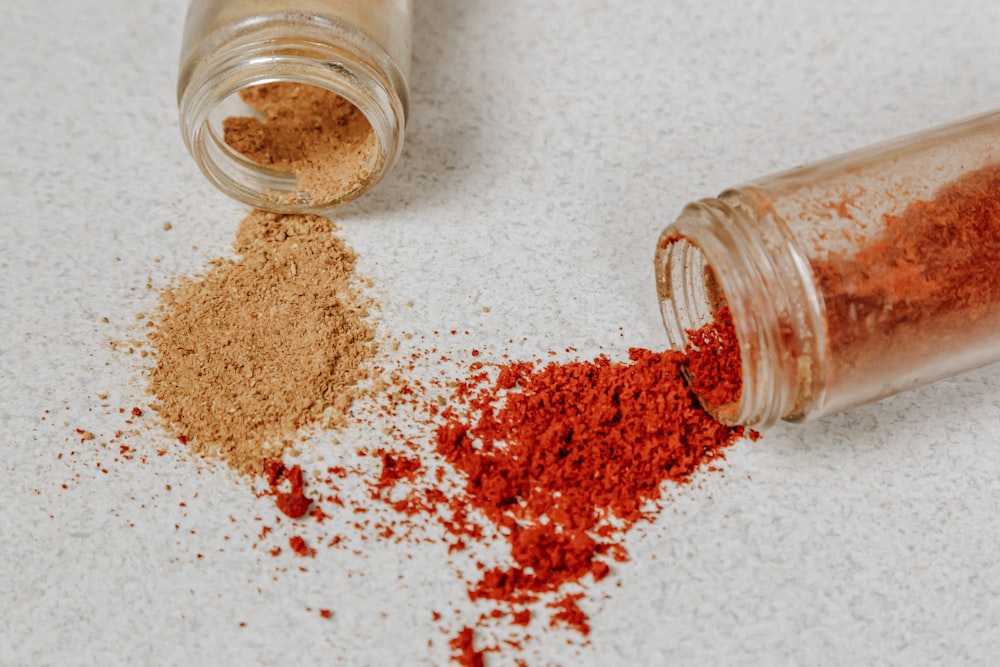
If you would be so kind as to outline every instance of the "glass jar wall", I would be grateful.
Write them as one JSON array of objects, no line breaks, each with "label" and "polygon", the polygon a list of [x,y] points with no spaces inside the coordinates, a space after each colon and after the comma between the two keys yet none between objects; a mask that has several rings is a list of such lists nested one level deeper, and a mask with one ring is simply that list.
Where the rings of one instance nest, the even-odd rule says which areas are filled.
[{"label": "glass jar wall", "polygon": [[1000,360],[1000,113],[991,113],[757,180],[687,206],[659,238],[655,261],[661,311],[672,347],[684,349],[690,332],[711,321],[721,304],[729,307],[742,359],[742,389],[739,400],[723,406],[706,405],[721,421],[763,427],[779,420],[812,419]]}]

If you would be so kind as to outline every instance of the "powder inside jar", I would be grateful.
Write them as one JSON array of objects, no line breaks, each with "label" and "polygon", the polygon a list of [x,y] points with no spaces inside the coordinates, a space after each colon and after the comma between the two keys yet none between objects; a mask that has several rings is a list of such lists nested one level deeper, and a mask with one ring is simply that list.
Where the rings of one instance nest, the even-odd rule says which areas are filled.
[{"label": "powder inside jar", "polygon": [[370,375],[369,362],[375,352],[374,331],[367,319],[369,302],[361,294],[354,271],[356,255],[335,233],[334,224],[326,218],[309,215],[283,215],[254,210],[241,224],[234,246],[241,258],[217,261],[201,280],[185,280],[163,292],[160,310],[149,335],[157,362],[150,375],[150,391],[158,398],[155,407],[174,432],[197,453],[219,457],[237,469],[258,474],[268,460],[279,458],[297,430],[308,425],[333,426],[343,424],[345,412],[360,392],[359,383]]},{"label": "powder inside jar", "polygon": [[358,194],[371,177],[377,154],[375,133],[369,121],[361,111],[341,96],[319,87],[289,82],[276,82],[251,87],[240,92],[240,98],[262,117],[229,117],[223,121],[224,140],[234,150],[256,164],[292,174],[297,181],[296,192],[271,192],[271,198],[277,204],[289,205],[305,202],[318,206],[335,204]]}]

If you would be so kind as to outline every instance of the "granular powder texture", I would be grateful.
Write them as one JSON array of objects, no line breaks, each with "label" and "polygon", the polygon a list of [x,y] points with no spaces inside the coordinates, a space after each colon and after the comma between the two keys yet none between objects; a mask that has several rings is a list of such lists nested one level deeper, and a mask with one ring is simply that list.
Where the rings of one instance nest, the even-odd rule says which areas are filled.
[{"label": "granular powder texture", "polygon": [[714,320],[696,330],[688,331],[687,370],[692,389],[704,406],[715,414],[731,412],[739,401],[742,393],[742,371],[740,350],[729,307],[722,307],[714,313]]},{"label": "granular powder texture", "polygon": [[683,354],[632,349],[629,363],[614,363],[603,357],[591,362],[551,363],[539,369],[521,361],[503,367],[495,383],[476,392],[469,402],[475,418],[452,416],[437,431],[437,450],[466,477],[464,505],[474,507],[509,536],[514,566],[488,570],[470,592],[473,597],[515,602],[534,599],[538,593],[553,590],[590,574],[595,580],[607,576],[608,541],[603,539],[647,516],[650,503],[659,499],[664,481],[684,482],[701,466],[717,457],[743,433],[743,429],[726,427],[712,419],[696,402],[682,375]]},{"label": "granular powder texture", "polygon": [[[150,390],[156,397],[156,409],[173,431],[197,453],[220,457],[235,468],[259,474],[268,460],[279,459],[298,429],[309,425],[336,426],[343,423],[345,412],[359,393],[358,382],[369,376],[369,362],[375,350],[373,329],[367,320],[369,302],[361,295],[354,272],[356,256],[337,235],[330,220],[312,215],[281,215],[255,210],[241,223],[234,246],[239,259],[216,261],[203,278],[183,281],[162,293],[161,307],[149,336],[157,363],[150,374]],[[289,505],[287,512],[303,509]]]},{"label": "granular powder texture", "polygon": [[276,82],[245,89],[240,94],[243,101],[261,113],[264,120],[253,117],[230,117],[223,121],[224,139],[229,146],[255,163],[291,173],[297,178],[297,192],[274,196],[276,203],[293,204],[304,198],[317,205],[335,203],[357,191],[369,179],[376,153],[375,134],[366,117],[354,106],[337,94],[318,87],[288,82]]},{"label": "granular powder texture", "polygon": [[[612,561],[627,559],[621,536],[638,521],[654,517],[665,482],[686,483],[695,472],[723,456],[726,448],[746,434],[755,439],[757,434],[716,422],[698,403],[686,381],[683,370],[689,359],[684,352],[632,349],[629,361],[616,363],[603,356],[594,360],[544,364],[516,360],[495,366],[478,360],[470,362],[466,379],[455,384],[442,412],[431,411],[436,428],[433,446],[459,475],[458,488],[444,497],[439,494],[440,478],[427,474],[421,483],[416,476],[431,465],[412,460],[407,454],[384,455],[378,495],[406,514],[432,512],[453,537],[452,551],[463,551],[470,541],[503,541],[511,557],[502,564],[477,564],[477,575],[467,582],[470,599],[495,607],[473,627],[466,627],[451,641],[459,663],[472,665],[474,633],[497,618],[508,618],[511,628],[522,626],[547,607],[550,625],[568,627],[586,636],[590,628],[579,588],[610,575]],[[732,360],[735,338],[706,331],[697,332],[713,342],[712,352]],[[739,374],[739,365],[720,364],[719,372]],[[726,376],[716,379],[738,387],[738,379]],[[404,500],[391,490],[409,490]]]}]

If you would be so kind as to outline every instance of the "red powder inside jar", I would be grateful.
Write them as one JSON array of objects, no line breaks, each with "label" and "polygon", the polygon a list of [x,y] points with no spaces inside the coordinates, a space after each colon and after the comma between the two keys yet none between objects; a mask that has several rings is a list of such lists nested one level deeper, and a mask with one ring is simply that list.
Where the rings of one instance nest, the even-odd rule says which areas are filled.
[{"label": "red powder inside jar", "polygon": [[289,546],[297,555],[304,557],[314,557],[316,552],[315,549],[309,547],[305,540],[300,536],[292,536],[289,540]]},{"label": "red powder inside jar", "polygon": [[687,366],[691,388],[705,407],[717,414],[730,412],[740,400],[742,391],[742,375],[740,351],[729,307],[723,307],[716,312],[713,321],[696,330],[688,331]]},{"label": "red powder inside jar", "polygon": [[[960,351],[995,349],[996,334],[1000,321],[1000,165],[990,165],[968,173],[940,188],[930,200],[914,200],[898,215],[884,215],[879,233],[868,239],[854,252],[835,253],[811,266],[824,299],[831,360],[831,385],[844,392],[865,395],[865,385],[888,369],[919,369],[935,358],[945,364]],[[984,361],[995,358],[995,353],[980,354]]]}]

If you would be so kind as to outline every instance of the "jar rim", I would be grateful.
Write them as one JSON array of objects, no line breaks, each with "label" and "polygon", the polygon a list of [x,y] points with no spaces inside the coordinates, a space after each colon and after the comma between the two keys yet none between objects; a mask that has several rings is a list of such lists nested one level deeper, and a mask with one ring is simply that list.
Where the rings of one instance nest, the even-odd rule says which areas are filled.
[{"label": "jar rim", "polygon": [[783,223],[772,215],[755,215],[746,192],[729,191],[718,198],[702,200],[688,205],[674,223],[668,226],[660,235],[654,260],[660,312],[671,348],[682,351],[688,347],[688,332],[713,321],[722,299],[732,314],[733,325],[740,350],[742,390],[738,402],[727,406],[702,405],[720,422],[765,429],[780,420],[797,421],[808,415],[814,405],[823,403],[826,348],[826,332],[822,320],[823,305],[797,248],[783,232]]},{"label": "jar rim", "polygon": [[[301,14],[277,13],[226,27],[231,38],[197,52],[195,62],[186,67],[178,88],[181,131],[186,145],[207,179],[222,191],[253,207],[284,213],[320,213],[349,202],[369,190],[394,166],[402,151],[407,108],[407,93],[404,79],[378,45],[354,27],[329,19],[303,18]],[[295,176],[250,162],[225,144],[212,126],[216,109],[244,89],[280,81],[315,86],[337,94],[361,111],[374,131],[375,152],[367,175],[356,188],[332,200],[320,200],[298,195]]]}]

